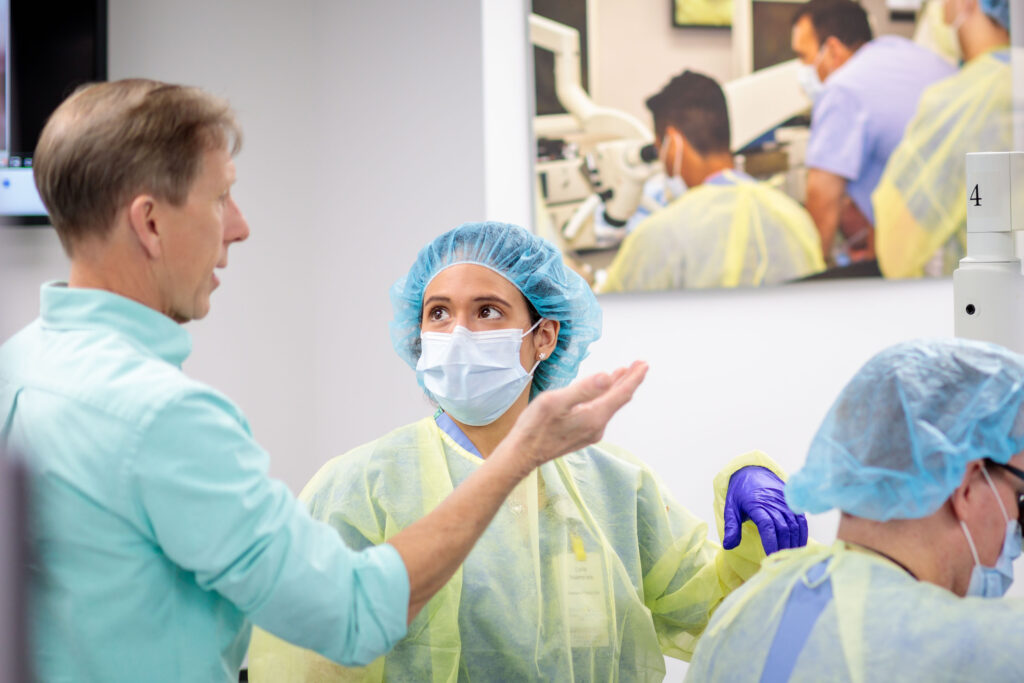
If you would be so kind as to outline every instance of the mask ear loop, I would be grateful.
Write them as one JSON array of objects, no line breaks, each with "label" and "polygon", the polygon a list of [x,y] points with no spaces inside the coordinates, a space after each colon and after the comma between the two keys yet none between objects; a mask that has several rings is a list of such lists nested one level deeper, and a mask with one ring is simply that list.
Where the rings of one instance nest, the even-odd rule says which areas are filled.
[{"label": "mask ear loop", "polygon": [[975,565],[981,565],[980,559],[970,533],[964,521],[960,519],[960,524],[967,540]]},{"label": "mask ear loop", "polygon": [[674,177],[678,177],[681,178],[683,150],[683,141],[680,134],[678,149],[673,159],[673,169]]},{"label": "mask ear loop", "polygon": [[534,331],[545,319],[543,317],[538,319],[538,320],[532,327],[527,330],[521,335],[521,339]]},{"label": "mask ear loop", "polygon": [[[991,490],[995,496],[1005,521],[1009,522],[1008,515],[989,474],[986,468],[983,467],[982,472]],[[974,561],[976,565],[981,565],[980,559],[971,535],[964,521],[960,519],[960,524],[967,540]]]},{"label": "mask ear loop", "polygon": [[[682,147],[684,142],[680,139],[678,148],[672,159],[672,172],[671,177],[676,177],[681,178],[682,160]],[[659,158],[668,175],[668,165],[667,160],[669,141],[669,136],[666,128],[666,134],[662,141],[659,151]]]},{"label": "mask ear loop", "polygon": [[1008,514],[1002,500],[1001,499],[987,470],[987,468],[983,467],[982,472],[996,499],[998,505],[1006,522],[1010,521]]},{"label": "mask ear loop", "polygon": [[[535,329],[546,319],[542,317],[530,328],[525,332],[523,334],[521,338],[523,338],[534,331]],[[539,365],[541,361],[545,359],[545,354],[540,354],[539,358],[529,372],[528,375],[532,377],[536,369]]]}]

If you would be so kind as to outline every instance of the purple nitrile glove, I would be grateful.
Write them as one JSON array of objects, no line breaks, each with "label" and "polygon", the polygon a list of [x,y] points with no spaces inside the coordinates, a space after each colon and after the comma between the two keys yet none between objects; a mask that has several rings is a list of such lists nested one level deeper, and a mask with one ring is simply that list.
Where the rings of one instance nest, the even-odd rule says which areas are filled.
[{"label": "purple nitrile glove", "polygon": [[740,544],[742,523],[750,519],[756,524],[766,554],[771,554],[779,550],[807,545],[808,534],[806,516],[794,513],[788,506],[784,496],[784,482],[767,468],[756,466],[747,466],[735,472],[730,479],[725,502],[723,547],[729,550]]}]

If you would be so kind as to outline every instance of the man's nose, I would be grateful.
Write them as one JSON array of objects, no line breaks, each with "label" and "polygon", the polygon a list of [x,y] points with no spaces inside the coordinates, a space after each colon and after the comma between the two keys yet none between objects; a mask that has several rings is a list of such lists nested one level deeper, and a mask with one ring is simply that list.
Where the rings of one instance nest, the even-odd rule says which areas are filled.
[{"label": "man's nose", "polygon": [[249,236],[250,229],[247,221],[234,199],[230,200],[228,220],[225,232],[225,242],[229,243],[245,241]]}]

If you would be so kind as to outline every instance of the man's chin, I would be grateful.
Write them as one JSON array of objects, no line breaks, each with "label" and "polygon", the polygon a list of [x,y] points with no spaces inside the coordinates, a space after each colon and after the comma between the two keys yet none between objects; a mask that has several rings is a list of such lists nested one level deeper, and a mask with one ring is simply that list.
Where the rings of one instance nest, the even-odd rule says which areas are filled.
[{"label": "man's chin", "polygon": [[203,304],[195,307],[195,309],[187,313],[176,311],[169,313],[170,318],[179,324],[184,324],[189,322],[204,319],[209,312],[210,308],[209,300]]}]

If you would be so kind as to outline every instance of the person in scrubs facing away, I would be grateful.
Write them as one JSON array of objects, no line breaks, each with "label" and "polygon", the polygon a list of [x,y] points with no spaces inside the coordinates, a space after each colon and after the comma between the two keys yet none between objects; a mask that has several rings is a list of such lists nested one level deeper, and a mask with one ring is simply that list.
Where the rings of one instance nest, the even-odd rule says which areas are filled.
[{"label": "person in scrubs facing away", "polygon": [[[955,270],[966,249],[966,201],[984,199],[966,187],[965,155],[969,152],[1007,151],[1013,149],[1013,92],[1009,42],[1010,0],[945,0],[944,19],[955,29],[964,63],[959,72],[926,90],[902,141],[893,154],[872,198],[876,219],[876,250],[880,269],[885,277],[896,278],[949,275]],[[1017,3],[1013,11],[1024,11]]]},{"label": "person in scrubs facing away", "polygon": [[[800,83],[813,103],[810,138],[806,155],[807,177],[806,205],[820,234],[825,260],[841,265],[874,257],[872,227],[875,221],[870,197],[892,152],[899,143],[926,87],[952,74],[955,69],[935,53],[900,36],[873,37],[866,10],[853,0],[812,0],[795,12],[791,36],[792,48],[802,62]],[[841,232],[844,244],[837,258],[833,258],[837,234]]]},{"label": "person in scrubs facing away", "polygon": [[715,79],[687,70],[646,101],[654,119],[656,138],[667,175],[683,179],[688,190],[643,221],[627,236],[597,289],[604,292],[775,285],[824,270],[819,239],[809,215],[801,206],[781,192],[735,169],[730,146],[729,115],[724,93]]},{"label": "person in scrubs facing away", "polygon": [[1024,498],[1024,358],[992,344],[953,339],[915,341],[891,347],[870,360],[844,388],[812,441],[805,466],[787,483],[786,498],[795,509],[813,513],[841,510],[836,543],[780,553],[765,561],[762,571],[723,602],[698,646],[687,681],[853,681],[1008,682],[1024,680],[1024,659],[1021,655],[1024,603],[1019,599],[1000,599],[1013,581],[1013,562],[1021,553],[1021,516]]},{"label": "person in scrubs facing away", "polygon": [[[789,512],[781,498],[781,472],[771,460],[756,451],[737,458],[715,479],[716,512],[727,551],[706,539],[706,525],[677,503],[644,463],[622,449],[603,442],[538,469],[513,493],[458,573],[411,624],[408,636],[390,653],[363,669],[343,669],[317,655],[256,632],[250,654],[252,681],[520,681],[661,681],[665,674],[663,654],[687,660],[708,618],[723,596],[755,572],[767,551],[806,543],[805,521]],[[448,492],[493,458],[493,449],[532,402],[571,380],[601,328],[601,313],[590,287],[564,264],[555,246],[519,227],[497,223],[466,224],[437,238],[421,251],[410,272],[393,287],[392,339],[399,354],[416,372],[421,388],[440,406],[435,414],[330,461],[310,482],[301,495],[314,517],[329,522],[347,543],[357,548],[376,546],[432,509]]]},{"label": "person in scrubs facing away", "polygon": [[181,324],[206,316],[230,246],[249,237],[249,227],[231,194],[240,132],[227,103],[197,89],[145,80],[129,80],[85,86],[61,104],[45,126],[35,153],[35,179],[71,263],[69,282],[43,285],[40,317],[0,347],[0,450],[24,454],[30,475],[32,563],[30,604],[34,671],[40,681],[237,681],[253,622],[339,662],[356,665],[372,662],[407,634],[407,624],[452,575],[515,485],[540,463],[598,440],[608,419],[643,379],[644,364],[546,394],[525,410],[484,466],[447,496],[440,496],[435,510],[378,546],[350,550],[328,525],[313,520],[282,484],[267,477],[268,456],[255,441],[239,408],[224,395],[182,374],[181,365],[191,350],[191,337]]}]

